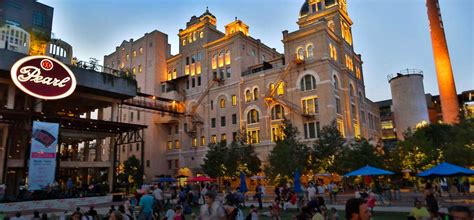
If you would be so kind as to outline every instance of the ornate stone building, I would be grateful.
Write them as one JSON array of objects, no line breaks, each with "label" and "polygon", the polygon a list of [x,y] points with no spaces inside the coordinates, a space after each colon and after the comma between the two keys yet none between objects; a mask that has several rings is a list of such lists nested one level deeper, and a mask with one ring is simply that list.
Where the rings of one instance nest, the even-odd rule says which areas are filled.
[{"label": "ornate stone building", "polygon": [[[360,136],[377,141],[380,136],[378,107],[365,96],[364,79],[361,56],[354,52],[351,30],[352,22],[347,13],[346,0],[307,0],[302,5],[298,20],[299,29],[293,32],[283,31],[284,54],[281,54],[274,49],[251,37],[249,28],[242,20],[237,20],[225,26],[224,34],[216,28],[217,18],[207,10],[199,17],[193,16],[183,29],[179,31],[179,53],[166,59],[166,71],[155,71],[156,77],[162,79],[151,95],[175,101],[185,107],[181,116],[172,114],[162,113],[151,122],[156,139],[144,141],[152,144],[153,151],[164,152],[157,157],[145,154],[145,159],[157,161],[151,168],[154,174],[177,174],[194,175],[200,171],[200,167],[210,142],[231,141],[240,130],[246,130],[249,142],[255,145],[259,156],[264,161],[274,145],[274,141],[281,136],[280,126],[284,118],[288,119],[300,130],[300,139],[308,144],[312,144],[318,137],[321,128],[335,121],[342,134],[349,139]],[[105,58],[105,65],[113,65],[112,60]],[[138,76],[138,87],[142,87]]]}]

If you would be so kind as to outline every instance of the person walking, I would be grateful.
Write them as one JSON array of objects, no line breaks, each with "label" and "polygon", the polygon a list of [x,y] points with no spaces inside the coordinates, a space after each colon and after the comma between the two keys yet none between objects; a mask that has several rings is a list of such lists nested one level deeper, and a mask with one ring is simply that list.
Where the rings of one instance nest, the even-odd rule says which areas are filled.
[{"label": "person walking", "polygon": [[153,218],[153,210],[154,200],[153,196],[149,195],[151,194],[149,189],[145,189],[145,194],[141,197],[139,202],[140,210],[140,217],[145,220],[152,220]]},{"label": "person walking", "polygon": [[219,201],[216,201],[216,195],[213,191],[209,191],[204,195],[205,204],[201,206],[200,211],[199,220],[223,220],[226,216],[225,210],[224,209],[222,205]]}]

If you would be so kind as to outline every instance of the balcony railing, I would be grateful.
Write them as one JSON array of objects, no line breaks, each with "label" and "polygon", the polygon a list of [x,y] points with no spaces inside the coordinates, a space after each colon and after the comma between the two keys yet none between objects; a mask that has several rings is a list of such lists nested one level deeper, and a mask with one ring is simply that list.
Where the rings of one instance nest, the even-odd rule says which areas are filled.
[{"label": "balcony railing", "polygon": [[83,61],[75,59],[74,59],[72,63],[73,66],[84,69],[97,72],[101,72],[113,75],[119,77],[124,78],[135,79],[135,76],[129,68],[127,68],[123,70],[119,70],[108,67],[103,66],[98,64],[96,59],[92,59],[89,61]]}]

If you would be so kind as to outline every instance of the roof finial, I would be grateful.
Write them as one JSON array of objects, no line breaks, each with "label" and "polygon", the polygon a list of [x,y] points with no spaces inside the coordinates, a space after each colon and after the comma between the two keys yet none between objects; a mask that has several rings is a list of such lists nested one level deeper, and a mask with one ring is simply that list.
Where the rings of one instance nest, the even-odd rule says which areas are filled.
[{"label": "roof finial", "polygon": [[235,21],[237,21],[237,17],[235,17]]},{"label": "roof finial", "polygon": [[208,6],[206,6],[206,12],[209,13]]}]

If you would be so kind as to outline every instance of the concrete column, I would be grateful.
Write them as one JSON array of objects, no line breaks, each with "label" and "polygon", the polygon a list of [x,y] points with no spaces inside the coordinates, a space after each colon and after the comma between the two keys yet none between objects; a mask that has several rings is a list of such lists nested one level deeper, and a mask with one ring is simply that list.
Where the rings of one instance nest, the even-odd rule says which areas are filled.
[{"label": "concrete column", "polygon": [[113,121],[118,121],[119,114],[117,113],[119,113],[118,110],[119,110],[118,105],[117,103],[113,103],[111,107],[111,116],[110,120]]},{"label": "concrete column", "polygon": [[102,145],[103,139],[96,139],[97,142],[95,143],[97,143],[96,148],[96,156],[95,161],[102,161]]},{"label": "concrete column", "polygon": [[103,108],[99,108],[98,111],[97,119],[100,120],[104,120],[104,117],[103,119],[104,115],[104,109]]},{"label": "concrete column", "polygon": [[14,108],[14,104],[16,92],[15,86],[13,85],[9,85],[8,90],[7,106],[5,106],[9,109],[13,109]]}]

